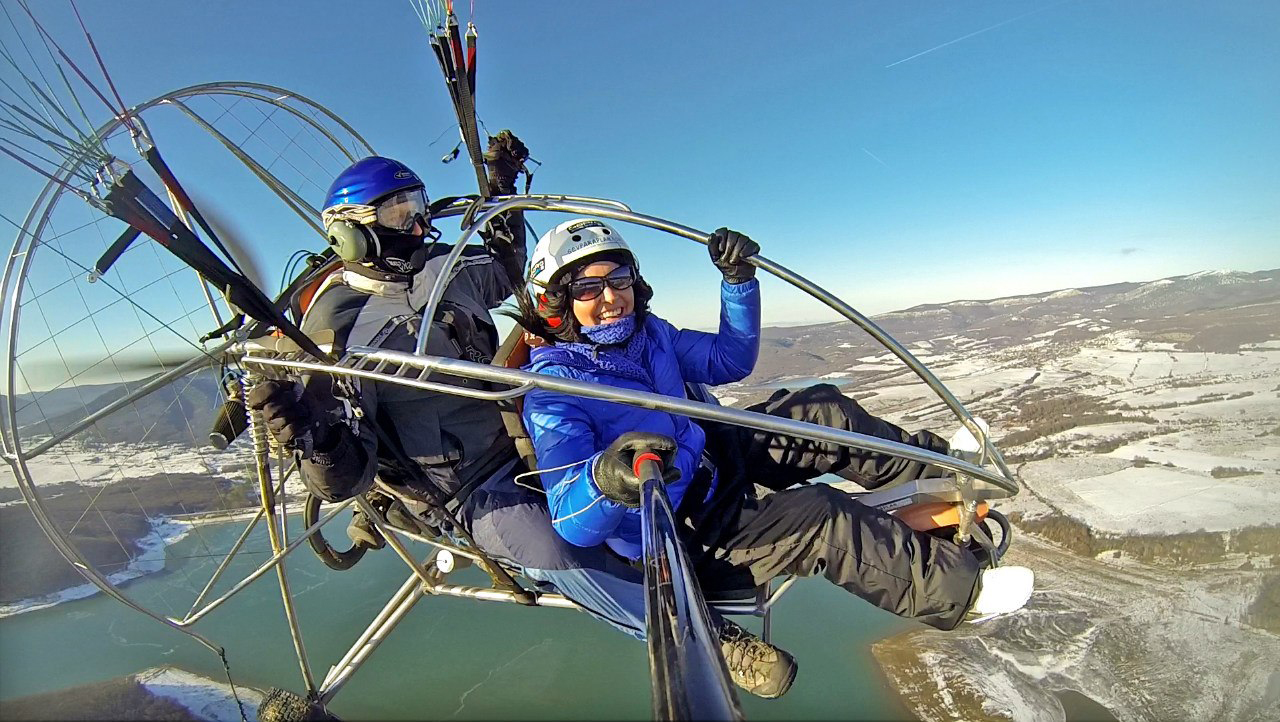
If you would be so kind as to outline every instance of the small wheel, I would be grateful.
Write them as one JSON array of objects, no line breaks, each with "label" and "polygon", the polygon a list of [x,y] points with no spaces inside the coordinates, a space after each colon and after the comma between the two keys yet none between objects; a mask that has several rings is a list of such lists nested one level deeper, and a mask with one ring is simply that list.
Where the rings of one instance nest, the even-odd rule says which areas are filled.
[{"label": "small wheel", "polygon": [[[362,558],[367,548],[360,545],[353,544],[351,548],[345,551],[339,551],[333,548],[324,537],[321,529],[308,537],[308,542],[313,551],[327,567],[336,570],[343,571],[351,568]],[[322,501],[315,496],[308,493],[303,512],[304,526],[309,528],[317,522],[320,516],[319,512]]]},{"label": "small wheel", "polygon": [[338,719],[329,713],[318,703],[283,689],[273,687],[260,704],[258,710],[258,719],[262,722],[325,722]]}]

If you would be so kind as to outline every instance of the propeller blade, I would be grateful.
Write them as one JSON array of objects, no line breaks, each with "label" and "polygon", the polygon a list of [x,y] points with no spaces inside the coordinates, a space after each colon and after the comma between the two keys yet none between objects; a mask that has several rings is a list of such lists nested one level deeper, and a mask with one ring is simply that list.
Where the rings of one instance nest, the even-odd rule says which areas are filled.
[{"label": "propeller blade", "polygon": [[203,194],[190,193],[193,202],[197,204],[205,220],[218,236],[248,280],[265,293],[269,293],[265,275],[255,255],[250,251],[251,246],[241,228],[224,209],[226,208]]},{"label": "propeller blade", "polygon": [[205,356],[210,367],[218,365],[230,358],[225,354],[217,355],[201,354],[194,349],[177,349],[162,351],[123,351],[107,356],[92,356],[74,355],[65,357],[67,367],[77,384],[112,382],[140,379],[174,369],[200,356]]}]

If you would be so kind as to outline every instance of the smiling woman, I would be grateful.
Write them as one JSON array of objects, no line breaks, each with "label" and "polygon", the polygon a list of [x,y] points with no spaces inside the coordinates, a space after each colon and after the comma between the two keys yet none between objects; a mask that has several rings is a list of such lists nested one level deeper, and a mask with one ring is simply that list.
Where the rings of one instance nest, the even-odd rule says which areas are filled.
[{"label": "smiling woman", "polygon": [[634,309],[634,294],[632,288],[637,276],[634,268],[629,265],[621,265],[612,261],[597,261],[583,267],[567,285],[569,294],[573,300],[573,313],[578,322],[585,327],[606,324],[631,314]]}]

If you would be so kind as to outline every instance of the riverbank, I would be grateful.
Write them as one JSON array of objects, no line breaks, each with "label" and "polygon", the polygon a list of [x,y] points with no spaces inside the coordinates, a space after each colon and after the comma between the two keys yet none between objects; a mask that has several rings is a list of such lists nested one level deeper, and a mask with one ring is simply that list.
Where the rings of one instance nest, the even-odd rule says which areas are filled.
[{"label": "riverbank", "polygon": [[[918,630],[877,642],[871,650],[907,709],[921,719],[995,719],[1081,722],[1102,719],[1194,719],[1249,720],[1266,716],[1280,701],[1280,637],[1253,625],[1250,609],[1263,586],[1265,572],[1232,568],[1172,568],[1104,555],[1097,559],[1079,556],[1025,533],[1009,553],[1008,562],[1034,568],[1038,586],[1026,610],[978,625],[966,624],[950,632]],[[1206,653],[1205,640],[1213,640],[1211,653]]]},{"label": "riverbank", "polygon": [[0,720],[57,720],[80,719],[111,720],[201,720],[216,722],[242,720],[241,707],[248,722],[256,722],[258,706],[263,698],[263,692],[250,688],[237,686],[233,693],[231,686],[177,668],[165,666],[97,683],[77,686],[63,690],[7,700],[0,708]]},{"label": "riverbank", "polygon": [[[141,551],[122,570],[106,577],[114,585],[121,585],[145,575],[163,571],[166,565],[165,551],[168,546],[184,539],[197,524],[194,522],[163,517],[148,519],[151,529],[150,533],[133,542]],[[66,602],[85,598],[100,592],[99,588],[91,583],[81,584],[46,594],[0,605],[0,619],[22,613],[44,609]]]},{"label": "riverbank", "polygon": [[[104,576],[113,584],[121,586],[144,576],[164,571],[166,567],[166,549],[186,537],[199,526],[251,520],[258,512],[258,508],[244,508],[169,515],[145,518],[149,531],[137,538],[122,529],[116,532],[120,548],[134,547],[139,551],[124,564],[124,569]],[[90,581],[0,604],[0,619],[14,615],[47,608],[66,602],[86,598],[102,591]],[[44,563],[57,565],[59,572],[73,568],[55,552],[44,559]],[[65,583],[66,574],[48,574],[43,577],[47,584]],[[286,513],[290,515],[301,514],[302,501],[288,504]],[[46,539],[42,532],[32,530],[41,542]]]}]

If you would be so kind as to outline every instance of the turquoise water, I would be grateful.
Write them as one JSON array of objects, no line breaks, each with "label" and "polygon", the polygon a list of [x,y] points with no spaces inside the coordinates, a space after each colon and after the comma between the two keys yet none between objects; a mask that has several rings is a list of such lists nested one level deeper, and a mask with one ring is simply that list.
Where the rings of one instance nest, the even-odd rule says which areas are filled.
[{"label": "turquoise water", "polygon": [[[424,598],[334,700],[332,711],[347,718],[562,719],[648,719],[650,711],[646,647],[579,612],[448,598]],[[216,679],[225,678],[218,658],[193,640],[115,602],[98,596],[0,620],[0,700],[113,678],[158,665],[173,665]],[[781,700],[742,699],[749,719],[883,719],[907,717],[870,654],[871,642],[915,626],[854,598],[820,579],[798,582],[780,601],[773,616],[773,640],[796,655],[801,670],[792,691]],[[369,554],[350,572],[330,572],[305,549],[290,557],[289,572],[315,675],[318,681],[407,576],[407,568],[389,549]],[[301,689],[301,675],[285,625],[275,576],[270,573],[196,625],[197,630],[226,646],[233,679],[244,686]],[[195,596],[190,587],[208,579],[213,562],[200,556],[206,547],[223,548],[244,528],[240,523],[207,526],[172,547],[168,571],[132,582],[124,591],[145,605],[180,616]],[[469,568],[453,578],[460,583],[483,584],[484,574]],[[236,580],[264,557],[245,558]],[[251,540],[249,549],[266,550],[265,539]],[[758,630],[758,619],[746,623]]]}]

